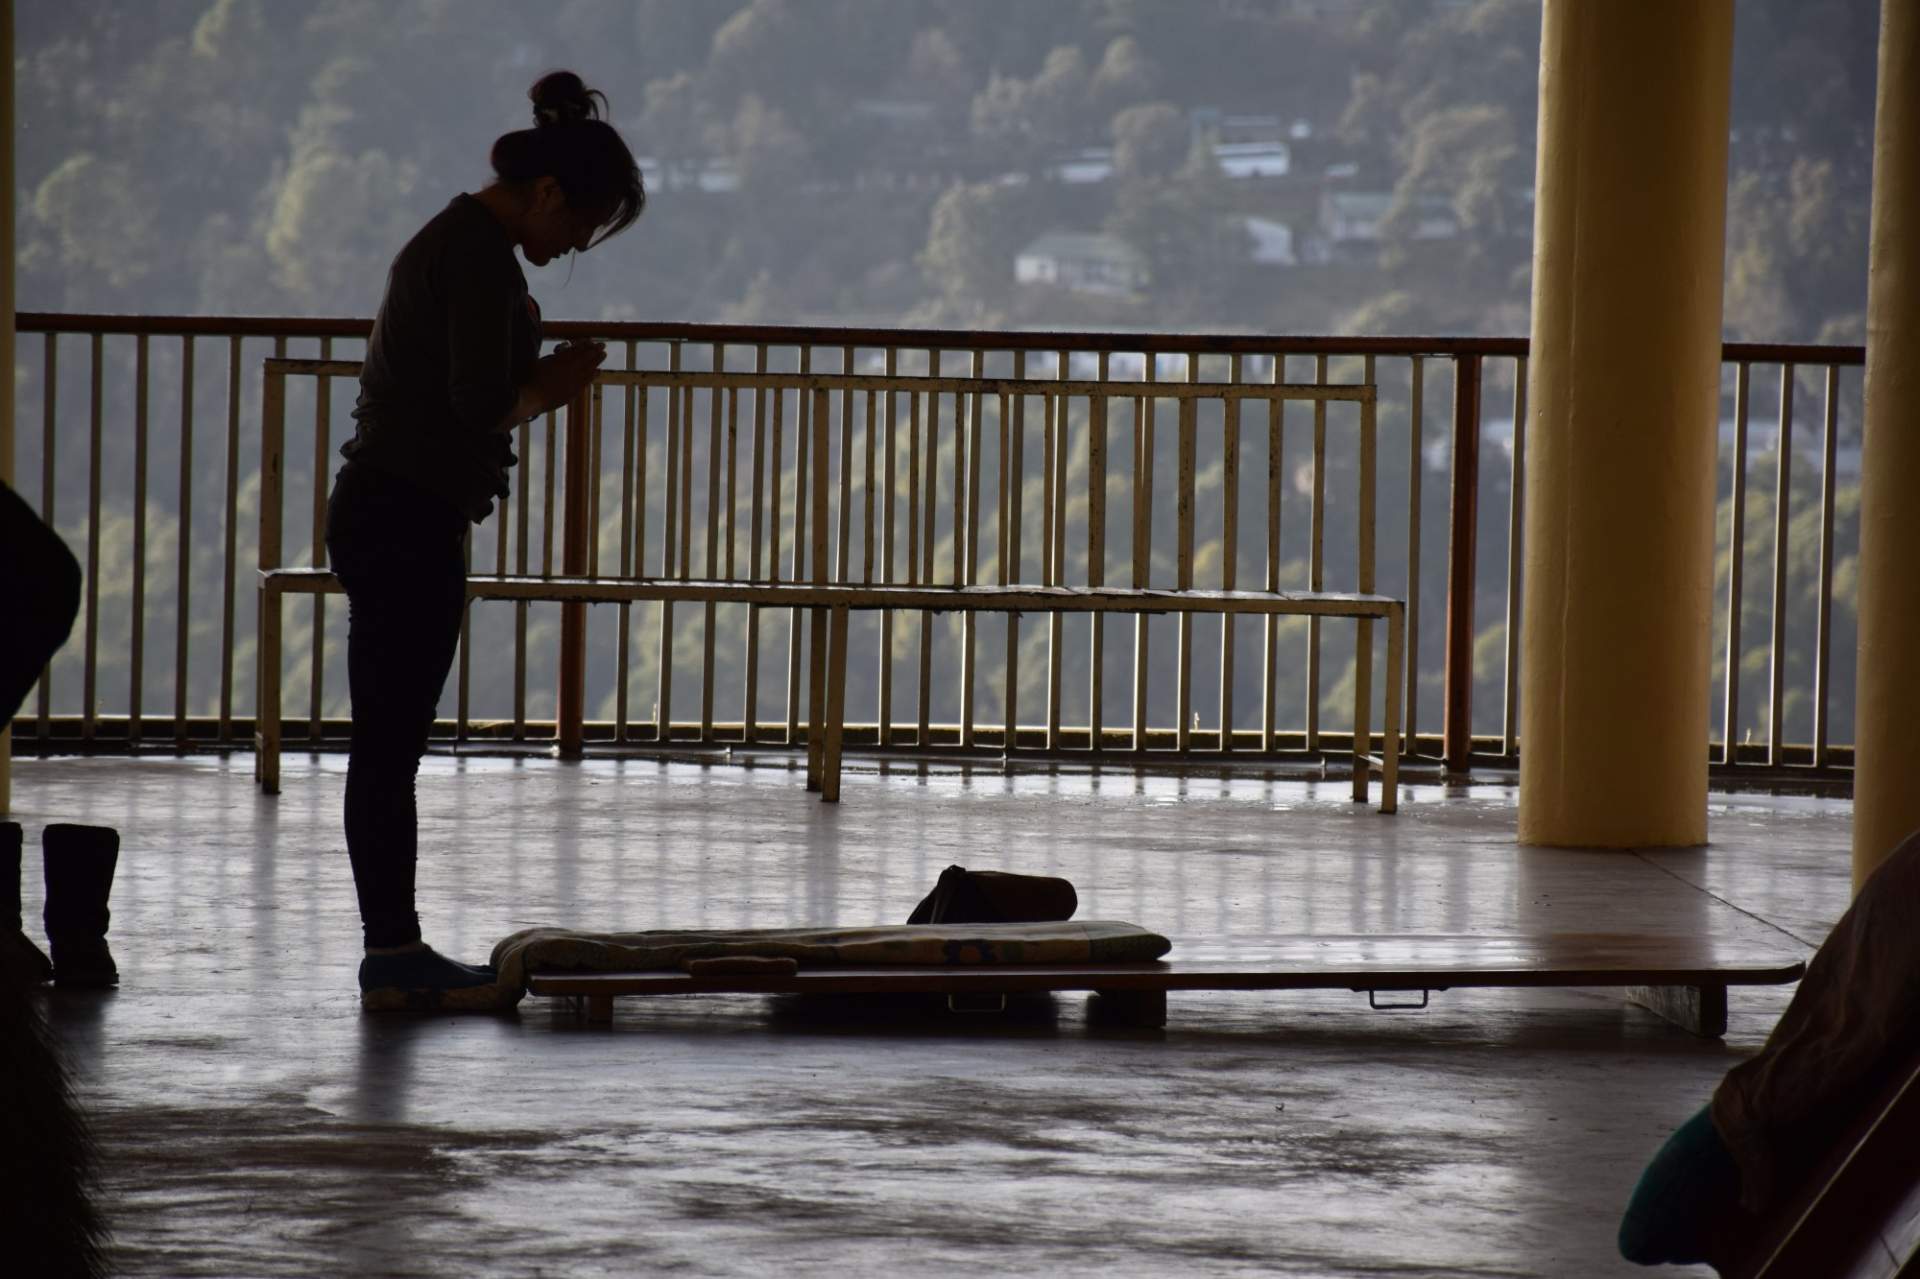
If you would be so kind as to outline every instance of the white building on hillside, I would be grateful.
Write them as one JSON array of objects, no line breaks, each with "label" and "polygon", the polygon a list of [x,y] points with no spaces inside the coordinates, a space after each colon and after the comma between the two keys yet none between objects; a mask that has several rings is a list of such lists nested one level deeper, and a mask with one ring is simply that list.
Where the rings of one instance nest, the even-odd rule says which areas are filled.
[{"label": "white building on hillside", "polygon": [[1019,252],[1014,262],[1015,278],[1019,284],[1050,286],[1075,292],[1123,297],[1146,287],[1150,277],[1147,261],[1137,249],[1117,237],[1102,233],[1051,232],[1036,239]]},{"label": "white building on hillside", "polygon": [[1264,266],[1292,266],[1297,264],[1293,231],[1289,225],[1260,217],[1246,217],[1244,223],[1252,244],[1251,263]]}]

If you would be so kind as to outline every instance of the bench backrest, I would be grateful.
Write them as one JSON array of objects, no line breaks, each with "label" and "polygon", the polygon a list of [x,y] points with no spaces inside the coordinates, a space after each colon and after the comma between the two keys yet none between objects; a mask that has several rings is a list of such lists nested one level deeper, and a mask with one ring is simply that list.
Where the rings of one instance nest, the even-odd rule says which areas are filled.
[{"label": "bench backrest", "polygon": [[[1376,393],[1371,385],[1070,379],[1064,358],[1056,378],[991,378],[859,373],[602,370],[585,402],[520,428],[514,497],[475,541],[475,572],[758,581],[1057,585],[1374,591]],[[290,383],[313,382],[312,566],[325,565],[320,533],[331,470],[330,382],[359,375],[357,361],[280,359],[266,360],[259,565],[284,568],[284,469]],[[1307,581],[1282,581],[1282,518],[1290,496],[1307,508],[1291,522],[1306,535]],[[1327,575],[1327,511],[1342,508],[1341,541],[1351,538],[1351,570]],[[1354,489],[1329,501],[1330,452],[1352,466]],[[1348,447],[1329,450],[1329,429],[1352,437]]]}]

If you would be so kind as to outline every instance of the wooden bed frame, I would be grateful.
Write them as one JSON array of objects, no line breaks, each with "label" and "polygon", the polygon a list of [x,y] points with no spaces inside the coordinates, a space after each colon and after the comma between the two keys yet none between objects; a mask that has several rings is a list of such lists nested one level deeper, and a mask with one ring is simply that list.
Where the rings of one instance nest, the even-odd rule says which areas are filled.
[{"label": "wooden bed frame", "polygon": [[1775,942],[1610,934],[1483,934],[1262,936],[1178,942],[1172,962],[1096,964],[931,966],[923,965],[817,967],[786,974],[746,973],[691,974],[676,970],[625,972],[532,972],[527,982],[530,994],[568,999],[589,1024],[609,1025],[615,998],[666,995],[820,994],[844,995],[917,994],[992,998],[1021,993],[1092,991],[1103,1017],[1146,1026],[1165,1025],[1167,993],[1174,991],[1344,989],[1367,994],[1373,1008],[1426,1008],[1431,992],[1470,987],[1625,987],[1629,999],[1705,1038],[1725,1034],[1729,986],[1791,983],[1804,973],[1804,963]]}]

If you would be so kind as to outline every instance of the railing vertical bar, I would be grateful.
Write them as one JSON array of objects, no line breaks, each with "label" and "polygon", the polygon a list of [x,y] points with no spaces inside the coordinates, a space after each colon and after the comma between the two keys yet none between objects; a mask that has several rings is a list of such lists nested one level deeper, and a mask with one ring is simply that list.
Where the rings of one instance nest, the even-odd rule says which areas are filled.
[{"label": "railing vertical bar", "polygon": [[[690,470],[690,459],[683,456],[682,414],[691,412],[691,402],[680,387],[669,386],[667,390],[666,451],[664,474],[663,532],[661,542],[661,579],[670,579],[675,575],[676,549],[684,544],[683,524],[679,517],[683,495],[682,472]],[[671,601],[661,601],[659,612],[654,716],[655,742],[670,742],[672,682],[674,607]],[[675,341],[669,348],[669,370],[676,373],[682,368],[683,345]]]},{"label": "railing vertical bar", "polygon": [[604,454],[604,411],[605,387],[596,380],[590,384],[591,403],[588,426],[588,486],[586,495],[587,513],[586,525],[587,531],[585,572],[588,577],[599,577],[603,458]]},{"label": "railing vertical bar", "polygon": [[[1197,444],[1197,403],[1192,397],[1180,399],[1178,407],[1176,522],[1176,583],[1178,589],[1187,590],[1193,587],[1195,455]],[[1192,688],[1192,613],[1181,612],[1177,624],[1176,750],[1184,756],[1191,748]],[[1188,381],[1194,381],[1194,357],[1187,356]]]},{"label": "railing vertical bar", "polygon": [[[851,388],[842,388],[834,398],[839,399],[839,510],[835,515],[831,565],[828,576],[835,582],[847,582],[847,555],[852,544],[852,402],[855,396]],[[852,374],[852,346],[842,346],[841,351],[841,376]],[[829,474],[831,479],[831,451],[828,452]]]},{"label": "railing vertical bar", "polygon": [[[502,503],[496,514],[493,524],[494,536],[494,573],[505,576],[507,565],[507,547],[509,535],[510,509],[506,503]],[[464,627],[461,642],[461,650],[464,656],[467,649],[468,635]],[[513,487],[520,488],[522,484],[516,483]],[[463,712],[462,720],[464,725],[465,717]]]},{"label": "railing vertical bar", "polygon": [[103,334],[95,332],[91,337],[87,550],[85,576],[82,742],[92,742],[97,723],[98,623],[98,599],[103,409]]},{"label": "railing vertical bar", "polygon": [[[850,525],[852,502],[854,393],[850,387],[840,391],[839,488],[833,580],[842,583],[849,581]],[[854,370],[855,349],[850,345],[841,348],[841,375],[850,377]]]},{"label": "railing vertical bar", "polygon": [[[270,597],[262,584],[256,591],[256,634],[258,642],[255,690],[255,779],[271,793],[278,788],[278,751],[281,739],[282,599],[277,595]],[[284,509],[285,377],[279,368],[269,368],[263,379],[261,410],[260,497],[256,567],[264,569],[282,564],[282,529]],[[284,339],[275,339],[276,359],[284,350]]]},{"label": "railing vertical bar", "polygon": [[[524,600],[515,602],[513,677],[513,741],[524,740],[526,727],[527,643],[530,604]],[[517,495],[515,525],[515,564],[517,574],[527,575],[530,569],[531,498],[532,478],[530,473],[522,473]],[[519,456],[531,460],[534,448],[534,428],[529,420],[519,425]]]},{"label": "railing vertical bar", "polygon": [[175,606],[174,736],[177,747],[187,746],[187,729],[191,600],[192,521],[193,517],[192,486],[194,455],[193,422],[195,369],[195,337],[189,333],[181,338],[182,384],[177,511]]},{"label": "railing vertical bar", "polygon": [[1421,592],[1420,561],[1424,459],[1424,360],[1416,354],[1411,360],[1409,451],[1409,516],[1407,550],[1407,619],[1405,631],[1405,678],[1403,756],[1414,752],[1417,737],[1417,716],[1419,681],[1418,644],[1420,629],[1420,606]]},{"label": "railing vertical bar", "polygon": [[[812,396],[801,390],[795,392],[795,412],[796,416],[794,528],[790,578],[795,582],[807,581],[804,574],[810,501],[808,487],[810,439],[812,432]],[[788,674],[786,705],[786,745],[798,744],[798,712],[801,677],[801,610],[793,607],[789,611]],[[811,372],[811,347],[802,346],[799,353],[799,372],[803,375]]]},{"label": "railing vertical bar", "polygon": [[[727,580],[735,580],[737,571],[739,440],[739,387],[729,387],[727,393],[727,418],[725,448],[727,456],[725,485],[724,557],[723,572]],[[751,716],[743,711],[742,723],[744,740],[744,726]]]},{"label": "railing vertical bar", "polygon": [[1503,703],[1503,754],[1509,761],[1515,757],[1517,745],[1519,644],[1522,614],[1525,459],[1528,363],[1525,357],[1515,357],[1512,444],[1508,521],[1508,540]]},{"label": "railing vertical bar", "polygon": [[908,481],[907,486],[908,504],[907,521],[908,541],[907,562],[908,584],[920,583],[921,547],[920,528],[922,455],[921,432],[921,395],[911,391],[907,394],[908,416]]},{"label": "railing vertical bar", "polygon": [[[56,437],[58,374],[57,357],[58,334],[48,331],[43,336],[43,413],[40,510],[42,520],[50,527],[57,527],[55,503],[56,482]],[[51,729],[51,658],[43,667],[38,681],[36,739],[42,753],[48,748]]]},{"label": "railing vertical bar", "polygon": [[[999,403],[1000,421],[999,453],[998,532],[996,544],[997,582],[1002,585],[1020,579],[1019,550],[1019,502],[1023,456],[1021,450],[1023,431],[1024,396],[1001,394]],[[1003,667],[1003,754],[1017,748],[1017,699],[1019,643],[1019,616],[1009,613],[1005,620],[1005,661]],[[1025,378],[1025,351],[1014,353],[1014,375],[1017,381]]]},{"label": "railing vertical bar", "polygon": [[953,395],[954,432],[955,438],[952,484],[951,531],[950,544],[951,557],[950,582],[956,585],[966,585],[965,562],[966,530],[966,494],[965,490],[967,447],[966,431],[967,393],[961,392]]},{"label": "railing vertical bar", "polygon": [[[771,409],[771,450],[768,473],[768,525],[770,544],[767,564],[768,580],[778,583],[781,579],[781,547],[784,494],[783,446],[784,438],[785,397],[783,388],[775,387],[772,392]],[[796,395],[796,405],[804,398]]]},{"label": "railing vertical bar", "polygon": [[[705,575],[710,581],[714,578],[720,562],[718,556],[720,489],[720,475],[725,443],[731,440],[732,419],[726,421],[726,441],[722,435],[723,401],[732,402],[733,393],[716,385],[709,393],[709,414],[706,513]],[[703,608],[703,658],[699,739],[703,743],[712,741],[716,646],[716,604],[710,601]],[[723,372],[725,365],[724,346],[715,343],[711,363],[715,372]],[[731,532],[731,516],[727,524]]]},{"label": "railing vertical bar", "polygon": [[[565,471],[562,490],[562,573],[570,579],[588,575],[589,553],[595,531],[591,523],[591,494],[598,458],[593,446],[595,410],[600,386],[595,382],[579,392],[566,406],[565,439]],[[587,603],[569,600],[561,605],[561,629],[557,676],[555,742],[560,759],[578,759],[583,754],[587,647]]]},{"label": "railing vertical bar", "polygon": [[864,468],[862,488],[862,560],[861,581],[868,585],[873,584],[876,555],[876,468],[879,428],[880,397],[878,392],[869,389],[864,398]]},{"label": "railing vertical bar", "polygon": [[695,436],[695,387],[682,387],[683,403],[680,415],[681,434],[679,479],[680,483],[679,502],[680,523],[677,538],[680,580],[691,579],[691,560],[693,541],[693,487]]},{"label": "railing vertical bar", "polygon": [[650,401],[649,388],[642,385],[630,390],[631,410],[635,423],[634,492],[635,509],[633,517],[631,571],[636,576],[646,577],[647,517],[649,494],[648,478],[650,447]]},{"label": "railing vertical bar", "polygon": [[[772,434],[768,481],[770,508],[768,519],[770,542],[768,565],[769,580],[779,582],[781,573],[781,544],[784,472],[782,460],[784,428],[784,392],[776,386],[771,403]],[[791,745],[790,735],[786,740]]]},{"label": "railing vertical bar", "polygon": [[1458,773],[1467,769],[1472,747],[1473,658],[1480,433],[1481,355],[1468,352],[1454,357],[1455,386],[1453,410],[1445,686],[1443,737],[1447,770]]},{"label": "railing vertical bar", "polygon": [[[459,671],[453,716],[453,740],[460,741],[467,739],[467,727],[472,717],[472,606],[461,611],[461,640],[459,644]],[[493,523],[493,551],[496,559],[503,559],[507,553],[506,512],[501,510],[498,522]],[[463,553],[469,575],[475,559],[469,535]]]},{"label": "railing vertical bar", "polygon": [[554,573],[553,555],[555,530],[556,486],[558,463],[556,414],[550,410],[544,417],[543,499],[542,574],[550,576]]},{"label": "railing vertical bar", "polygon": [[[1324,549],[1326,478],[1327,409],[1325,400],[1316,400],[1313,405],[1312,472],[1310,523],[1309,589],[1318,592],[1324,590]],[[1322,665],[1320,617],[1309,617],[1308,622],[1308,645],[1305,699],[1305,747],[1310,752],[1319,752],[1321,679]],[[1315,384],[1326,385],[1329,358],[1323,353],[1315,356]]]},{"label": "railing vertical bar", "polygon": [[[328,481],[327,462],[331,455],[330,427],[332,377],[322,374],[315,379],[313,474],[311,478],[312,500],[310,516],[310,564],[317,569],[326,564],[325,532]],[[312,596],[312,625],[310,649],[309,709],[308,742],[317,744],[321,737],[324,675],[326,600],[323,594]],[[332,357],[332,339],[323,336],[319,343],[319,358],[324,361]]]},{"label": "railing vertical bar", "polygon": [[[810,492],[811,582],[824,586],[831,578],[829,534],[830,410],[830,391],[817,384],[811,391],[812,466],[810,476],[803,472],[802,481]],[[810,629],[808,649],[809,681],[807,744],[810,765],[826,766],[824,745],[829,729],[824,719],[831,714],[826,695],[828,609],[817,607],[808,610]],[[825,788],[824,774],[810,767],[809,772]],[[842,447],[843,476],[847,452]],[[842,392],[843,407],[851,392]]]},{"label": "railing vertical bar", "polygon": [[[517,598],[513,606],[513,740],[520,741],[526,737],[526,621],[528,617],[528,602]],[[532,523],[532,489],[535,483],[531,467],[520,473],[513,525],[513,557],[517,574],[525,574],[530,566],[530,527]],[[530,463],[534,454],[534,423],[520,421],[518,444],[521,457]]]},{"label": "railing vertical bar", "polygon": [[1829,762],[1831,626],[1835,509],[1835,466],[1837,443],[1838,366],[1830,364],[1826,366],[1824,393],[1823,455],[1821,503],[1821,533],[1819,571],[1819,594],[1814,693],[1814,745],[1813,766],[1824,769]]},{"label": "railing vertical bar", "polygon": [[[586,460],[584,470],[576,469],[574,473],[582,477],[586,485],[585,502],[586,512],[579,531],[583,542],[583,569],[586,577],[600,577],[602,491],[604,474],[605,386],[596,379],[589,384]],[[590,614],[584,605],[576,605],[573,612],[577,634],[575,641],[578,662],[577,687],[572,691],[579,703],[579,719],[573,730],[579,735],[580,751],[584,751],[587,662],[587,630]],[[619,672],[616,668],[615,683],[619,683]]]},{"label": "railing vertical bar", "polygon": [[[467,739],[470,719],[471,671],[471,626],[472,608],[462,610],[457,650],[456,713],[454,731],[455,740],[463,742]],[[463,561],[466,572],[470,574],[472,567],[472,540],[470,536],[463,543]]]},{"label": "railing vertical bar", "polygon": [[[1368,390],[1360,405],[1358,524],[1358,588],[1363,595],[1376,592],[1377,428],[1375,389],[1375,357],[1367,354],[1363,362],[1363,382]],[[1374,621],[1370,617],[1356,620],[1355,705],[1352,732],[1353,800],[1362,804],[1368,801],[1370,775],[1372,691]]]},{"label": "railing vertical bar", "polygon": [[[971,586],[978,583],[979,503],[981,460],[981,423],[984,395],[976,390],[969,395],[966,458],[967,463],[966,494],[965,563],[963,583]],[[977,614],[968,610],[961,618],[963,648],[961,670],[961,747],[970,749],[975,743],[975,689],[977,666]],[[970,376],[978,381],[984,374],[984,353],[977,348],[971,352]]]},{"label": "railing vertical bar", "polygon": [[[1221,554],[1221,586],[1223,590],[1237,590],[1237,562],[1239,550],[1240,428],[1241,400],[1227,398],[1222,406],[1223,512]],[[1218,721],[1219,727],[1218,749],[1224,754],[1233,751],[1235,640],[1236,615],[1221,614]],[[1243,380],[1243,357],[1237,352],[1230,357],[1228,378],[1231,383],[1238,384]]]},{"label": "railing vertical bar", "polygon": [[145,541],[149,429],[149,336],[143,333],[136,336],[135,408],[134,419],[134,481],[130,604],[129,705],[127,720],[127,740],[130,748],[138,745],[141,735],[144,677]]},{"label": "railing vertical bar", "polygon": [[[930,391],[927,395],[927,409],[924,430],[925,440],[923,485],[920,582],[930,585],[934,580],[935,536],[938,480],[940,395]],[[931,614],[922,609],[919,615],[920,646],[916,745],[923,750],[930,746],[930,724],[932,633],[933,620]],[[938,354],[930,351],[928,355],[930,368],[938,370]]]},{"label": "railing vertical bar", "polygon": [[[1157,398],[1149,391],[1135,400],[1134,462],[1133,584],[1137,589],[1149,585],[1151,574],[1151,535],[1155,477]],[[1144,614],[1134,614],[1132,750],[1143,753],[1147,747],[1148,713],[1148,683],[1150,667],[1150,618]],[[1150,351],[1144,355],[1143,375],[1149,387],[1158,380],[1158,354]]]},{"label": "railing vertical bar", "polygon": [[[1264,589],[1272,593],[1279,590],[1285,425],[1285,402],[1277,398],[1268,401],[1266,569]],[[1263,618],[1261,697],[1261,751],[1272,754],[1276,741],[1276,704],[1275,663],[1278,634],[1276,616],[1268,615]],[[1285,381],[1285,353],[1276,351],[1272,356],[1271,383],[1278,386]]]},{"label": "railing vertical bar", "polygon": [[[891,584],[894,580],[897,500],[897,451],[896,392],[890,388],[885,394],[884,493],[882,515],[881,581]],[[878,646],[878,685],[877,732],[879,746],[892,745],[892,666],[891,655],[894,636],[893,610],[882,610]],[[885,351],[884,372],[890,378],[897,376],[898,348],[888,347]]]},{"label": "railing vertical bar", "polygon": [[[1103,389],[1090,397],[1088,441],[1088,517],[1087,586],[1096,588],[1105,585],[1108,397]],[[1104,615],[1097,612],[1090,615],[1089,707],[1089,749],[1096,754],[1102,750],[1104,681]],[[1098,353],[1096,381],[1106,383],[1109,375],[1109,353]]]},{"label": "railing vertical bar", "polygon": [[1723,722],[1722,764],[1738,764],[1740,677],[1744,572],[1745,511],[1747,490],[1746,465],[1748,438],[1750,365],[1743,361],[1736,365],[1735,396],[1735,438],[1731,458],[1731,490],[1728,533],[1729,559]]},{"label": "railing vertical bar", "polygon": [[[761,581],[764,513],[765,456],[767,392],[764,386],[755,386],[753,393],[754,412],[750,472],[751,498],[748,547],[749,581]],[[745,650],[743,743],[752,744],[757,738],[760,609],[758,605],[750,605],[747,614],[747,633]],[[758,376],[767,372],[767,344],[759,343],[755,347],[754,370]]]},{"label": "railing vertical bar", "polygon": [[[1050,586],[1062,585],[1063,538],[1060,523],[1065,504],[1064,482],[1067,421],[1064,396],[1048,393],[1043,402],[1043,520],[1043,584]],[[1062,614],[1057,611],[1048,613],[1046,718],[1045,746],[1050,752],[1059,748],[1062,662],[1064,658]],[[1069,368],[1068,353],[1063,350],[1056,354],[1056,380],[1065,380]]]},{"label": "railing vertical bar", "polygon": [[1769,693],[1768,766],[1781,766],[1784,727],[1781,721],[1784,696],[1788,559],[1791,497],[1791,443],[1793,396],[1796,370],[1792,363],[1782,363],[1780,376],[1776,468],[1774,562]]},{"label": "railing vertical bar", "polygon": [[[1160,352],[1148,350],[1142,364],[1142,378],[1148,382],[1148,391],[1133,400],[1133,583],[1138,588],[1151,582],[1154,569],[1154,458],[1161,451],[1153,437],[1160,418],[1160,400],[1149,387],[1160,379]],[[1152,663],[1152,630],[1148,616],[1137,612],[1133,617],[1133,750],[1146,750],[1146,684]]]},{"label": "railing vertical bar", "polygon": [[[619,545],[619,573],[624,579],[638,574],[633,556],[635,421],[636,386],[629,384],[623,388],[622,405],[621,503]],[[622,600],[617,607],[615,741],[624,743],[629,737],[631,654],[631,602]],[[629,339],[626,344],[626,371],[635,371],[638,344]]]},{"label": "railing vertical bar", "polygon": [[233,741],[232,712],[236,618],[237,542],[242,349],[243,339],[235,335],[228,338],[227,430],[225,444],[225,477],[223,517],[221,668],[220,673],[218,738],[223,744]]}]

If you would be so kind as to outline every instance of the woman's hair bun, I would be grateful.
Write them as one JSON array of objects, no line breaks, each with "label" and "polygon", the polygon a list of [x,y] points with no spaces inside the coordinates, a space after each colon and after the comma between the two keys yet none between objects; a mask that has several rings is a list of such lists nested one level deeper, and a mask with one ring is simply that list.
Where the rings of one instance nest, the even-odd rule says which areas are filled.
[{"label": "woman's hair bun", "polygon": [[579,76],[571,71],[560,70],[548,73],[539,79],[529,91],[536,126],[560,125],[601,118],[606,114],[607,100],[601,92],[587,88]]},{"label": "woman's hair bun", "polygon": [[491,149],[490,160],[496,176],[504,183],[525,184],[545,176],[556,179],[568,204],[579,213],[599,218],[594,245],[632,224],[644,209],[646,197],[643,178],[628,146],[610,122],[606,96],[586,87],[578,75],[561,69],[542,76],[529,90],[536,126],[500,135]]}]

